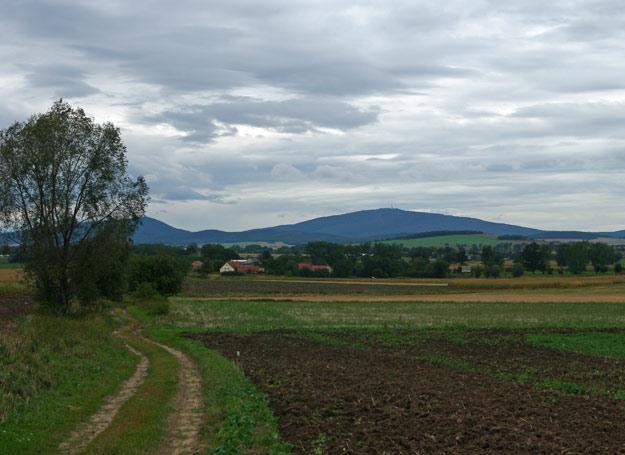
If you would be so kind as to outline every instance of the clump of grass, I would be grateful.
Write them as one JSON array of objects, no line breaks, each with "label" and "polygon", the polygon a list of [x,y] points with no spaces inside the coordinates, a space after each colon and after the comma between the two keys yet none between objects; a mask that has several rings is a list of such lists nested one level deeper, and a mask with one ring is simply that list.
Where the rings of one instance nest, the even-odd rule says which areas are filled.
[{"label": "clump of grass", "polygon": [[131,375],[136,359],[112,333],[115,326],[110,318],[95,316],[79,320],[36,314],[23,318],[16,318],[0,324],[0,446],[5,453],[48,453],[53,452],[66,434],[73,429],[76,423],[85,419],[97,409],[104,397],[114,392],[124,379]]}]

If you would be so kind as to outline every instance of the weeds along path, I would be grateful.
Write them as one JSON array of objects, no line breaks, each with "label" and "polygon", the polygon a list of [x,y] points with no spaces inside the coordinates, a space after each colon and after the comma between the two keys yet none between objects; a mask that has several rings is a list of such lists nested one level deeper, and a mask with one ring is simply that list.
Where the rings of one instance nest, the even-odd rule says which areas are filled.
[{"label": "weeds along path", "polygon": [[174,410],[168,419],[168,438],[159,453],[166,454],[194,454],[200,452],[200,433],[204,416],[204,407],[202,393],[201,375],[197,366],[188,356],[177,350],[165,345],[153,342],[175,356],[180,364],[179,381],[179,386],[174,405]]},{"label": "weeds along path", "polygon": [[76,454],[81,452],[101,433],[108,427],[115,417],[120,408],[132,397],[143,383],[147,376],[150,363],[146,356],[126,343],[125,347],[140,358],[140,360],[134,374],[122,384],[121,388],[117,393],[106,398],[103,406],[86,422],[80,425],[75,431],[71,433],[68,439],[59,445],[59,452],[63,454]]}]

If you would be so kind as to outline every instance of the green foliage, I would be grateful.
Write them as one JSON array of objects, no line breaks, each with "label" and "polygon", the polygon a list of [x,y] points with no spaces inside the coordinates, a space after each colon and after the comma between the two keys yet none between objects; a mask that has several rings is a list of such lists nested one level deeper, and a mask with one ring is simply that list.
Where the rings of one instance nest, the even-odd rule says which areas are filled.
[{"label": "green foliage", "polygon": [[548,261],[551,254],[551,250],[549,246],[544,244],[540,245],[534,242],[533,242],[524,248],[520,256],[525,269],[532,272],[539,271],[546,272],[548,267]]},{"label": "green foliage", "polygon": [[592,243],[589,247],[588,255],[596,273],[606,273],[608,270],[608,266],[613,264],[616,258],[615,251],[612,246],[602,243]]},{"label": "green foliage", "polygon": [[576,242],[572,243],[566,243],[558,246],[556,252],[556,259],[559,266],[567,266],[570,272],[574,274],[579,274],[585,272],[589,259],[589,246],[588,242]]},{"label": "green foliage", "polygon": [[138,305],[150,315],[155,316],[164,316],[169,314],[170,308],[169,302],[157,291],[152,283],[144,282],[139,284],[137,288],[131,293],[131,297],[135,300]]},{"label": "green foliage", "polygon": [[240,259],[239,255],[234,248],[227,248],[219,244],[206,244],[201,247],[200,253],[203,264],[202,272],[207,273],[217,271],[226,262],[233,259]]},{"label": "green foliage", "polygon": [[512,268],[512,275],[515,277],[519,277],[523,276],[525,272],[525,268],[521,262],[515,262]]},{"label": "green foliage", "polygon": [[569,271],[574,274],[579,274],[585,272],[589,261],[592,265],[596,273],[606,273],[611,265],[617,261],[618,257],[614,247],[603,243],[574,242],[563,244],[558,246],[556,252],[556,259],[560,267],[568,266]]},{"label": "green foliage", "polygon": [[380,278],[395,277],[403,275],[407,267],[405,262],[402,258],[403,254],[402,246],[398,245],[381,243],[375,243],[371,249],[371,254],[365,255],[362,259],[362,267],[361,276]]},{"label": "green foliage", "polygon": [[179,292],[182,286],[183,281],[188,271],[188,266],[187,262],[171,256],[158,254],[153,256],[143,255],[131,255],[128,268],[128,276],[129,290],[132,292],[137,290],[143,284],[150,284],[160,295],[167,296],[173,295]]},{"label": "green foliage", "polygon": [[21,233],[21,243],[27,271],[33,278],[40,295],[57,313],[68,313],[77,298],[83,303],[90,303],[100,297],[117,297],[121,294],[122,282],[121,263],[131,234],[147,205],[147,185],[143,179],[132,180],[127,173],[126,151],[118,129],[109,123],[98,125],[80,109],[74,109],[68,104],[58,100],[47,113],[32,116],[27,122],[15,124],[0,132],[0,208],[0,229]]}]

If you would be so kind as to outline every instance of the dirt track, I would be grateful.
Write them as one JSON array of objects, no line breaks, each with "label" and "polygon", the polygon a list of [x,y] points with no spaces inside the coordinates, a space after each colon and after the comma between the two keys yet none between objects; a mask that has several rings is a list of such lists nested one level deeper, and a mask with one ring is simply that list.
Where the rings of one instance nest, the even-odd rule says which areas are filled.
[{"label": "dirt track", "polygon": [[[201,390],[201,375],[196,365],[188,356],[177,350],[144,337],[136,330],[133,336],[137,337],[146,342],[154,344],[167,351],[177,359],[180,365],[178,389],[173,406],[173,411],[168,419],[165,440],[158,452],[162,454],[195,454],[201,452],[200,433],[204,417],[204,408]],[[86,422],[78,426],[76,430],[72,432],[67,440],[60,444],[59,449],[60,453],[69,454],[78,454],[87,448],[91,442],[111,424],[121,407],[134,396],[146,379],[150,364],[148,357],[143,353],[126,344],[126,348],[141,358],[135,372],[122,386],[117,393],[106,398],[102,407]]]},{"label": "dirt track", "polygon": [[81,452],[101,433],[109,426],[122,406],[134,395],[145,380],[147,376],[150,363],[147,357],[142,353],[136,350],[130,346],[126,345],[128,349],[140,358],[140,360],[134,374],[126,381],[122,385],[120,389],[117,393],[106,398],[102,407],[86,422],[80,425],[76,430],[72,432],[67,440],[60,444],[59,449],[59,453],[70,454],[76,454]]},{"label": "dirt track", "polygon": [[625,432],[621,431],[625,414],[625,403],[607,398],[541,390],[510,382],[501,382],[484,375],[435,366],[408,356],[377,349],[354,349],[324,345],[278,332],[246,336],[226,334],[198,335],[208,347],[216,349],[239,364],[269,399],[270,406],[278,419],[281,436],[294,446],[294,453],[313,453],[317,447],[325,453],[368,454],[375,453],[625,453]]},{"label": "dirt track", "polygon": [[177,358],[180,364],[179,389],[175,400],[174,409],[168,420],[168,438],[159,453],[166,454],[193,454],[201,452],[200,441],[200,432],[204,416],[204,410],[201,389],[201,375],[196,365],[188,356],[177,350],[165,345],[156,343]]}]

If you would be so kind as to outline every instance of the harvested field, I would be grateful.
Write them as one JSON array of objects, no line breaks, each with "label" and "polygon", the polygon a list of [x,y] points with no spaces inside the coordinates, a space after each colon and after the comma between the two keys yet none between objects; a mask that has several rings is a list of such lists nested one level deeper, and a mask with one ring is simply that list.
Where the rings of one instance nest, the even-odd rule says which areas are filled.
[{"label": "harvested field", "polygon": [[570,277],[564,278],[536,277],[512,279],[397,280],[322,280],[316,279],[304,280],[243,277],[222,279],[189,279],[185,282],[182,295],[186,297],[201,297],[206,300],[230,298],[254,300],[333,301],[339,302],[362,301],[413,301],[436,302],[537,302],[567,303],[584,302],[622,303],[625,299],[625,282],[622,276],[600,276],[598,277]]},{"label": "harvested field", "polygon": [[[370,454],[375,453],[619,453],[625,452],[625,433],[621,429],[625,414],[625,402],[590,394],[570,394],[559,391],[542,389],[512,381],[500,381],[485,373],[439,366],[418,359],[407,348],[395,349],[375,343],[360,348],[341,346],[339,342],[324,344],[306,339],[294,332],[273,332],[249,335],[211,333],[193,336],[236,362],[267,396],[278,421],[281,436],[293,445],[293,453],[313,453],[317,448],[326,453]],[[558,363],[576,360],[570,364],[590,371],[598,366],[579,354],[559,353]],[[545,350],[529,348],[520,355],[541,370]],[[509,352],[495,349],[490,355],[478,350],[474,355],[478,358],[492,356],[501,360]],[[621,363],[604,363],[603,369],[623,371]],[[496,337],[510,335],[517,338],[524,333],[498,331]],[[472,351],[471,343],[457,345]]]}]

